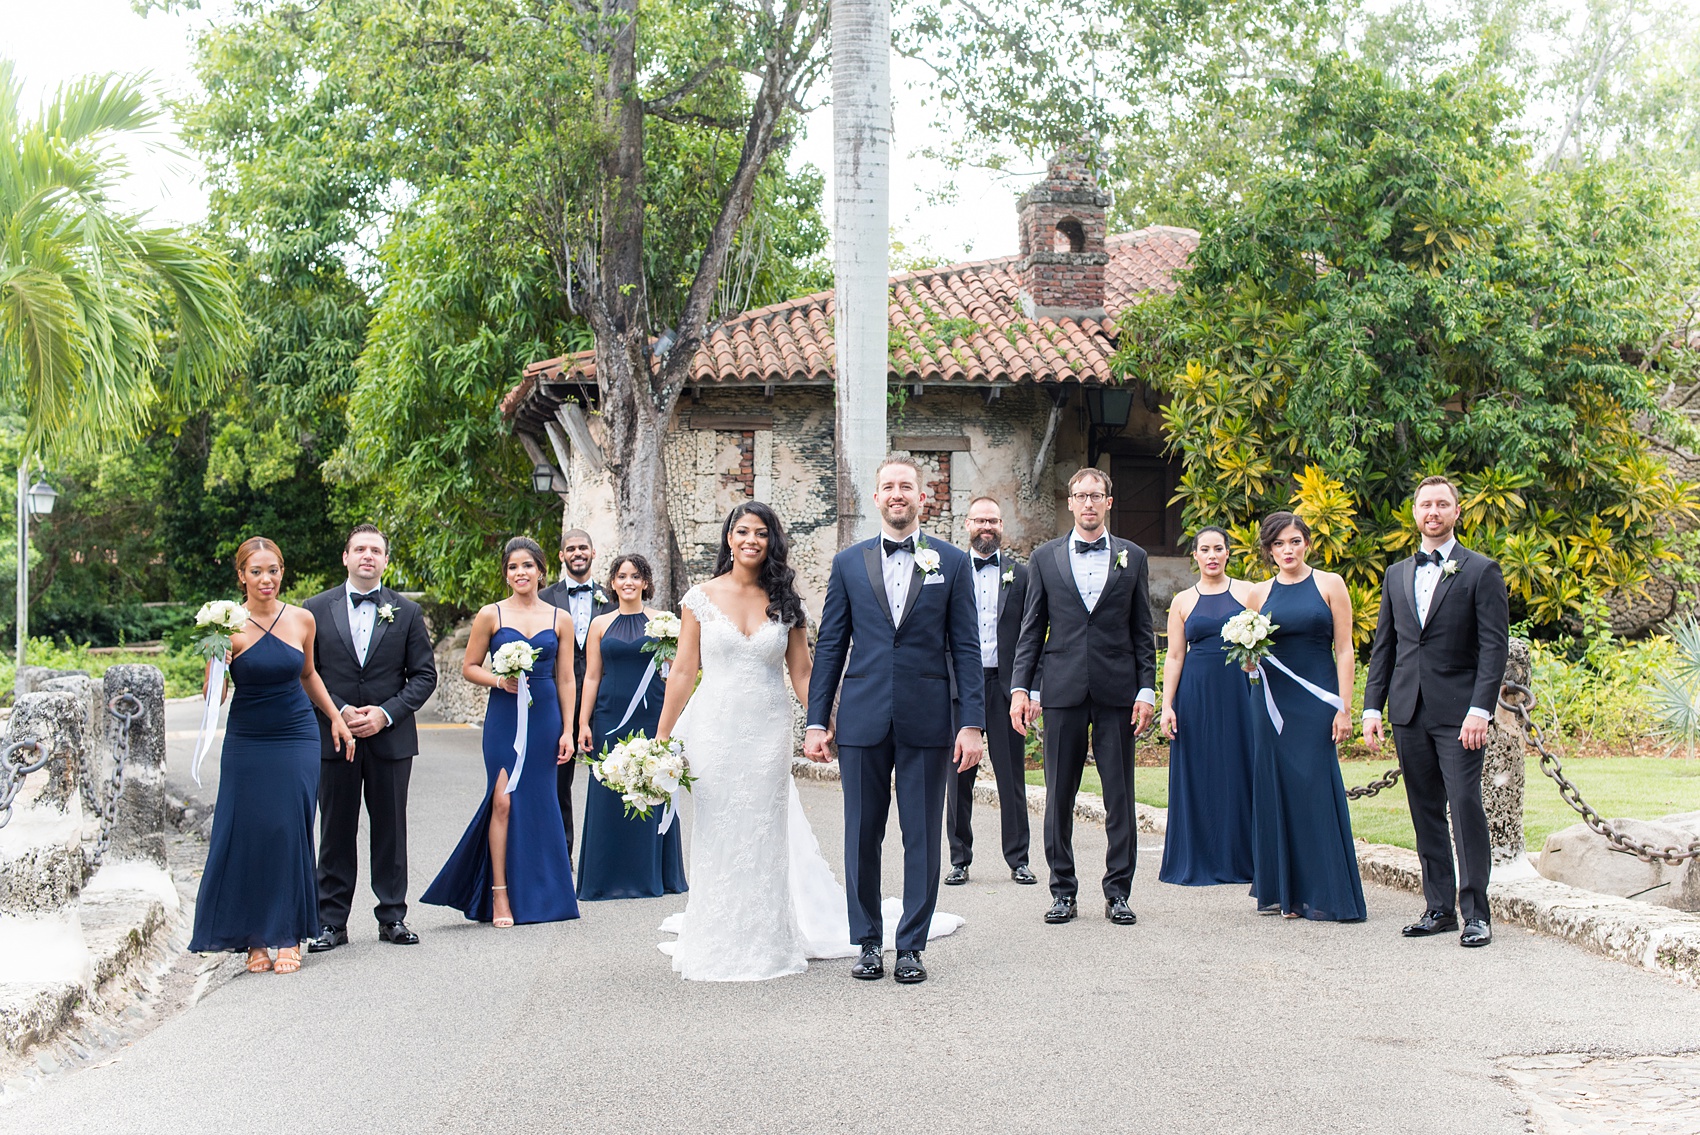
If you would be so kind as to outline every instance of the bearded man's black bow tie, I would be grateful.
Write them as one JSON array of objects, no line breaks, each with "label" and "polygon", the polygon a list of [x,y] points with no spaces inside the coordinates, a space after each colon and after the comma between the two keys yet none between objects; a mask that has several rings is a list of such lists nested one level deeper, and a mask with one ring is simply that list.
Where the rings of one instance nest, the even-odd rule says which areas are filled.
[{"label": "bearded man's black bow tie", "polygon": [[1075,539],[1074,544],[1074,551],[1078,554],[1083,554],[1088,552],[1108,550],[1107,536],[1102,536],[1092,542]]},{"label": "bearded man's black bow tie", "polygon": [[566,593],[569,597],[581,594],[588,594],[592,589],[592,585],[588,584],[576,584],[566,588]]},{"label": "bearded man's black bow tie", "polygon": [[998,557],[994,555],[990,557],[982,558],[977,556],[973,557],[973,567],[975,571],[988,567],[995,567],[998,563]]},{"label": "bearded man's black bow tie", "polygon": [[1419,551],[1415,556],[1416,563],[1420,566],[1426,563],[1431,563],[1437,566],[1442,565],[1444,558],[1440,550],[1437,549],[1431,552]]},{"label": "bearded man's black bow tie", "polygon": [[375,590],[365,593],[350,592],[349,597],[351,604],[356,608],[362,604],[367,603],[378,604],[379,590]]},{"label": "bearded man's black bow tie", "polygon": [[894,541],[888,538],[881,537],[885,555],[889,556],[899,551],[914,552],[914,538],[910,536],[900,541]]}]

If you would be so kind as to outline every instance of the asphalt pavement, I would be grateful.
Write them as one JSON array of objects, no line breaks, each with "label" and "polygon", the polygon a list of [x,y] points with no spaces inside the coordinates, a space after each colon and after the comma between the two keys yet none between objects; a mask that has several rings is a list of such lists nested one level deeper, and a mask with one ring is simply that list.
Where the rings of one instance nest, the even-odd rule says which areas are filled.
[{"label": "asphalt pavement", "polygon": [[[309,957],[298,975],[240,975],[99,1065],[59,1076],[0,1111],[0,1132],[503,1132],[1352,1132],[1524,1132],[1523,1107],[1495,1063],[1504,1056],[1554,1052],[1669,1053],[1700,1047],[1700,992],[1521,929],[1505,928],[1491,948],[1465,952],[1452,937],[1405,941],[1397,929],[1419,911],[1417,896],[1366,885],[1370,920],[1344,926],[1257,916],[1242,887],[1183,889],[1156,882],[1160,842],[1142,845],[1132,902],[1139,925],[1114,927],[1092,900],[1072,925],[1045,926],[1046,888],[1016,886],[995,856],[997,814],[981,807],[974,818],[984,857],[968,886],[942,889],[941,908],[966,916],[966,926],[925,953],[931,980],[914,987],[852,981],[846,960],[815,963],[806,974],[753,985],[681,982],[657,948],[659,924],[685,897],[586,904],[580,921],[499,931],[438,907],[414,906],[408,919],[424,941],[411,949],[379,943],[363,885],[347,948]],[[457,841],[483,790],[478,730],[429,724],[414,771],[410,833],[413,894],[420,892]],[[835,786],[804,782],[801,799],[830,860],[842,845],[841,796]],[[174,705],[168,714],[174,786],[180,787],[194,707]],[[1077,827],[1078,859],[1088,877],[1103,861],[1103,830]],[[886,848],[887,892],[899,893],[896,816]]]}]

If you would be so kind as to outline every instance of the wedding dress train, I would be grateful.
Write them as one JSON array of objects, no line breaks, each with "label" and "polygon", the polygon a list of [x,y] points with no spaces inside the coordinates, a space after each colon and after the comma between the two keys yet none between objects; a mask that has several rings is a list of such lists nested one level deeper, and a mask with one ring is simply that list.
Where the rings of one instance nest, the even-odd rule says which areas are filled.
[{"label": "wedding dress train", "polygon": [[[844,890],[828,865],[802,809],[790,772],[795,739],[792,708],[783,673],[789,629],[771,619],[747,637],[698,588],[692,587],[682,600],[701,623],[702,680],[672,734],[683,742],[694,775],[689,876],[693,880],[685,911],[666,919],[660,930],[678,935],[677,941],[660,945],[680,975],[691,980],[756,981],[805,971],[808,959],[854,957]],[[951,933],[964,922],[959,916],[937,913],[932,921],[929,938]],[[884,901],[888,950],[902,909],[897,898]]]}]

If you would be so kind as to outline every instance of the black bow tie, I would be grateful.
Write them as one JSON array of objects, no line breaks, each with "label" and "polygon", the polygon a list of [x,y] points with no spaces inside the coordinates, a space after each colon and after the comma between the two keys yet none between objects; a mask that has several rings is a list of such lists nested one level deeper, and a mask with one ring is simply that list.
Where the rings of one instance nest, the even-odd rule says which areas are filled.
[{"label": "black bow tie", "polygon": [[1107,536],[1102,536],[1091,542],[1076,539],[1073,546],[1076,553],[1081,555],[1088,552],[1108,550]]},{"label": "black bow tie", "polygon": [[902,541],[894,541],[888,538],[881,537],[885,555],[889,556],[899,551],[914,552],[914,537],[905,537]]},{"label": "black bow tie", "polygon": [[1415,555],[1415,559],[1418,566],[1429,563],[1439,566],[1443,564],[1444,559],[1441,551],[1437,549],[1431,552],[1420,551]]},{"label": "black bow tie", "polygon": [[581,594],[586,594],[592,591],[592,585],[588,584],[578,584],[567,587],[566,593],[569,597]]},{"label": "black bow tie", "polygon": [[977,556],[973,557],[973,568],[976,572],[981,569],[988,567],[996,567],[998,563],[998,557],[994,554],[993,556],[982,558]]},{"label": "black bow tie", "polygon": [[367,603],[378,604],[379,590],[376,589],[368,593],[349,592],[349,598],[352,605],[356,608],[362,604]]}]

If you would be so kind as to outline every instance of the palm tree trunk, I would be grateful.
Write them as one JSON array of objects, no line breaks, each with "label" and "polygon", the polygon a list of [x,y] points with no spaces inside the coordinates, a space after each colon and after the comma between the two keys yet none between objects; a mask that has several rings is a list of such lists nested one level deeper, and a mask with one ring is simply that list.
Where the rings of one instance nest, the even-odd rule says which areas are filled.
[{"label": "palm tree trunk", "polygon": [[834,218],[837,487],[840,547],[876,533],[878,520],[871,503],[874,477],[887,445],[889,266],[889,150],[891,133],[889,0],[835,0],[831,11],[834,148]]}]

